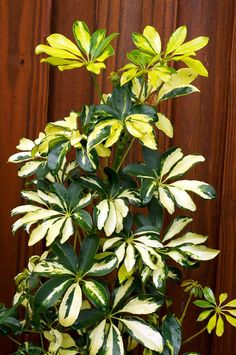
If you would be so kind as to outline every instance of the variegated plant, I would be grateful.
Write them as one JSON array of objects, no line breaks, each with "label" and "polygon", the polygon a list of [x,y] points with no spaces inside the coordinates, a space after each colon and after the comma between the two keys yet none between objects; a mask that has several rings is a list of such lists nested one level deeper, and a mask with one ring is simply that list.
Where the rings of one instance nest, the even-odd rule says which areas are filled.
[{"label": "variegated plant", "polygon": [[[190,194],[194,193],[205,199],[215,199],[215,189],[206,182],[182,178],[194,165],[204,161],[204,156],[197,154],[184,154],[178,146],[161,153],[158,149],[157,131],[162,131],[172,139],[174,132],[170,119],[160,111],[159,102],[200,91],[191,84],[198,75],[207,76],[207,70],[201,62],[195,58],[196,52],[207,44],[208,37],[199,37],[186,42],[187,30],[185,26],[178,27],[164,47],[156,28],[146,25],[142,34],[133,33],[134,50],[127,54],[129,63],[110,75],[113,86],[112,93],[102,94],[95,77],[105,66],[104,61],[115,53],[110,42],[117,37],[117,32],[106,37],[106,30],[100,29],[91,34],[86,24],[76,20],[72,28],[76,44],[61,34],[52,34],[46,39],[49,45],[41,44],[36,47],[36,54],[48,54],[42,61],[64,70],[85,67],[92,76],[100,98],[100,103],[82,106],[80,112],[73,111],[64,118],[54,122],[49,122],[36,140],[22,138],[17,148],[19,152],[9,157],[9,162],[20,164],[18,174],[20,178],[26,178],[26,186],[21,195],[27,202],[13,209],[11,215],[22,215],[13,225],[13,233],[23,227],[29,236],[27,245],[31,246],[41,241],[45,242],[46,249],[41,256],[35,255],[29,259],[28,266],[15,277],[16,291],[11,308],[0,307],[0,330],[2,334],[34,334],[33,339],[39,343],[16,341],[19,346],[16,354],[87,355],[121,355],[133,353],[148,355],[178,355],[183,345],[206,330],[210,333],[216,327],[216,335],[221,336],[224,329],[223,316],[231,325],[236,326],[235,299],[223,305],[227,297],[226,293],[220,294],[218,305],[211,289],[191,280],[184,280],[182,285],[189,298],[181,314],[169,308],[173,301],[167,287],[170,279],[180,281],[184,268],[197,268],[201,262],[213,259],[220,252],[206,245],[208,237],[190,230],[184,233],[184,229],[194,219],[190,216],[176,215],[166,228],[163,217],[166,209],[172,215],[179,208],[193,212],[197,207]],[[192,297],[202,297],[206,300],[195,300],[195,305],[205,309],[199,315],[197,322],[209,319],[206,327],[186,340],[184,336],[184,319]],[[136,138],[137,147],[143,146],[137,162],[133,159],[126,166],[126,158]],[[175,69],[171,64],[178,61],[185,64],[185,68]],[[19,320],[15,316],[20,307]]]}]

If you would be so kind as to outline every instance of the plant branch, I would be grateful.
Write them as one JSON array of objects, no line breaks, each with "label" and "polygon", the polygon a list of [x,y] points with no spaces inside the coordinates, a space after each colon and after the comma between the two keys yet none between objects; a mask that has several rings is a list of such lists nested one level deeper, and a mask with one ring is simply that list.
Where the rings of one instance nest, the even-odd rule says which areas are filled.
[{"label": "plant branch", "polygon": [[182,325],[183,320],[185,316],[190,303],[192,298],[192,294],[190,293],[188,300],[184,308],[181,318],[179,320]]},{"label": "plant branch", "polygon": [[198,336],[204,332],[207,328],[207,326],[206,326],[199,331],[193,335],[182,342],[182,345],[191,341]]},{"label": "plant branch", "polygon": [[127,156],[127,155],[129,152],[134,142],[135,138],[136,137],[133,137],[130,143],[130,144],[127,149],[123,156],[123,157],[116,170],[117,173],[125,160]]},{"label": "plant branch", "polygon": [[14,338],[9,335],[6,336],[10,339],[15,343],[20,346],[21,346],[21,343]]},{"label": "plant branch", "polygon": [[138,100],[140,103],[141,98],[145,83],[145,75],[143,75],[142,80],[143,78],[142,83],[139,95]]},{"label": "plant branch", "polygon": [[97,93],[103,104],[105,104],[105,102],[103,98],[102,92],[97,80],[97,78],[95,74],[91,73],[91,74],[93,81],[94,86]]}]

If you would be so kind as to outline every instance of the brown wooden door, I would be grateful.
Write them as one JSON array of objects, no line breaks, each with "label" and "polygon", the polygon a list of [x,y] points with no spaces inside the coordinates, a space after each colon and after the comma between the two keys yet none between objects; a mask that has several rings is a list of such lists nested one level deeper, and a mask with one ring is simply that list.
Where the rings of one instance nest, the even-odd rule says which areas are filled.
[{"label": "brown wooden door", "polygon": [[[194,225],[199,232],[209,234],[209,245],[223,250],[216,261],[202,265],[197,271],[187,273],[187,277],[196,279],[212,287],[218,295],[220,291],[227,292],[230,297],[236,297],[235,259],[236,253],[235,222],[236,203],[235,198],[236,165],[235,144],[235,64],[236,4],[234,0],[70,0],[1,0],[0,5],[1,30],[0,35],[1,52],[0,69],[0,161],[1,175],[0,194],[1,198],[0,213],[0,273],[1,277],[0,300],[9,306],[14,292],[13,276],[25,267],[29,255],[41,252],[41,246],[27,248],[27,237],[20,232],[13,238],[11,230],[10,210],[21,203],[20,192],[22,184],[16,173],[17,168],[6,163],[9,156],[13,153],[20,137],[36,137],[38,131],[43,129],[46,122],[64,117],[72,109],[79,109],[83,103],[90,103],[97,98],[91,87],[91,81],[85,71],[60,72],[40,63],[34,52],[36,44],[44,42],[46,37],[52,32],[60,32],[72,38],[71,25],[75,19],[85,20],[90,28],[107,28],[109,32],[120,32],[121,34],[115,45],[117,55],[109,60],[108,68],[100,80],[105,93],[109,91],[109,86],[104,82],[110,71],[125,64],[125,53],[132,48],[131,31],[141,32],[146,24],[155,25],[165,42],[175,27],[186,24],[188,28],[188,38],[205,35],[210,37],[209,46],[202,51],[201,56],[209,71],[209,78],[198,79],[198,86],[202,92],[187,98],[180,98],[163,106],[163,110],[168,114],[175,126],[175,138],[171,141],[160,138],[161,149],[176,145],[182,147],[185,154],[197,152],[206,156],[206,163],[196,168],[194,174],[198,178],[209,182],[216,188],[218,197],[215,202],[207,202],[196,198],[198,210],[194,218]],[[236,353],[235,330],[226,326],[225,334],[220,340],[213,336],[203,335],[185,350],[191,349],[200,352],[204,355],[228,355]],[[185,322],[185,338],[194,332],[196,312],[194,309]],[[9,355],[14,349],[11,342],[1,339],[0,354]],[[178,293],[175,297],[181,307],[183,300]]]}]

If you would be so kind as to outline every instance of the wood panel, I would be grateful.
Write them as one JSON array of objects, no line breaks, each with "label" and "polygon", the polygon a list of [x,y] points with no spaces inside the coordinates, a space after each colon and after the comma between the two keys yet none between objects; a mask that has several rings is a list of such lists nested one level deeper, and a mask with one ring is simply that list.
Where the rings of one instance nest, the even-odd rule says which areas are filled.
[{"label": "wood panel", "polygon": [[[235,30],[235,0],[89,0],[85,1],[79,0],[3,0],[0,4],[0,12],[2,27],[0,41],[4,55],[0,63],[1,75],[0,90],[0,130],[5,134],[0,136],[1,167],[1,179],[0,194],[4,202],[0,208],[2,236],[0,242],[0,267],[4,286],[0,290],[0,299],[9,304],[9,298],[13,293],[12,277],[23,267],[30,253],[39,252],[40,246],[28,251],[23,234],[19,233],[13,238],[10,231],[9,211],[20,202],[19,194],[22,184],[16,176],[16,168],[6,165],[7,157],[15,151],[15,146],[22,135],[34,138],[47,121],[61,118],[67,115],[71,109],[79,110],[83,104],[98,101],[88,74],[85,70],[65,72],[62,73],[55,69],[49,69],[47,65],[40,65],[33,53],[36,44],[45,41],[45,37],[52,32],[60,32],[72,39],[71,25],[75,19],[85,20],[92,31],[96,28],[107,28],[108,32],[120,32],[120,36],[114,43],[117,55],[108,60],[107,69],[99,79],[104,91],[109,93],[110,87],[106,80],[110,72],[117,69],[126,63],[125,53],[132,49],[131,31],[141,32],[145,24],[152,24],[158,29],[165,43],[173,30],[178,26],[186,24],[188,28],[188,39],[201,35],[207,35],[211,39],[207,48],[200,52],[200,56],[209,70],[209,78],[199,78],[197,84],[202,92],[164,104],[160,109],[173,121],[175,128],[175,138],[171,141],[160,134],[159,141],[161,150],[174,145],[181,146],[185,154],[196,152],[203,154],[207,162],[197,167],[190,176],[210,182],[217,189],[218,197],[215,202],[207,202],[195,197],[198,209],[194,216],[193,231],[209,234],[209,244],[224,251],[216,261],[204,264],[197,271],[185,273],[187,277],[194,278],[214,288],[218,294],[221,290],[229,293],[231,297],[236,295],[234,264],[236,245],[234,234],[235,226],[235,177],[236,173],[235,150]],[[215,336],[204,335],[186,349],[199,351],[204,355],[224,355],[233,353],[235,329],[227,327],[224,337],[218,341]],[[197,315],[194,309],[185,322],[185,338],[193,333],[193,325]],[[132,154],[127,158],[127,162],[140,158],[140,149],[136,146]],[[174,299],[181,308],[184,298],[177,292]],[[4,344],[5,354],[11,353],[11,346]]]}]

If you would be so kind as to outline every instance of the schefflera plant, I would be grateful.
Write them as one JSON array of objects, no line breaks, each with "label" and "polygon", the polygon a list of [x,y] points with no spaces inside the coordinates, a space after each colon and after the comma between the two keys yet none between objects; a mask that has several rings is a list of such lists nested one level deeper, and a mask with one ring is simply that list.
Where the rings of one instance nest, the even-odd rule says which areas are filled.
[{"label": "schefflera plant", "polygon": [[[19,345],[16,354],[57,354],[122,355],[134,352],[139,343],[138,353],[172,355],[179,354],[182,344],[188,342],[205,330],[211,331],[216,327],[216,335],[221,336],[223,332],[222,314],[231,325],[236,326],[235,299],[224,306],[220,305],[227,299],[227,294],[221,294],[219,306],[211,289],[190,280],[182,282],[185,289],[190,295],[182,314],[174,314],[169,307],[173,301],[167,291],[169,280],[181,281],[183,268],[197,268],[201,262],[213,259],[220,252],[206,246],[207,236],[191,230],[184,231],[193,219],[188,213],[196,210],[196,205],[191,196],[192,192],[205,199],[215,199],[215,189],[207,183],[197,180],[189,180],[185,176],[192,167],[206,159],[200,154],[184,154],[178,146],[163,152],[158,151],[157,133],[158,129],[172,139],[174,133],[171,121],[159,109],[159,104],[166,100],[200,91],[191,83],[198,75],[207,76],[207,70],[196,57],[196,52],[207,44],[208,37],[199,37],[186,42],[187,30],[185,26],[179,27],[171,36],[165,48],[155,27],[146,26],[142,34],[133,33],[134,50],[127,54],[129,63],[110,75],[113,86],[112,92],[103,94],[98,85],[96,77],[105,67],[104,61],[115,53],[110,42],[117,37],[116,33],[106,36],[106,30],[100,29],[91,34],[86,24],[78,20],[73,25],[74,42],[60,34],[52,34],[47,39],[48,45],[41,44],[36,47],[36,53],[49,55],[41,60],[62,70],[67,70],[85,67],[92,76],[100,99],[99,103],[82,106],[80,112],[72,111],[65,118],[48,124],[34,141],[23,137],[17,147],[19,151],[8,160],[19,165],[18,176],[27,180],[22,195],[26,203],[13,209],[12,215],[20,216],[13,225],[13,233],[23,227],[29,235],[28,245],[32,246],[42,240],[46,242],[46,249],[41,256],[31,256],[28,265],[15,279],[17,289],[11,309],[6,309],[3,305],[0,311],[0,333],[9,335]],[[209,319],[207,326],[189,338],[184,340],[182,324],[191,300],[198,296],[206,299],[193,302],[199,307],[206,308],[198,317],[198,321]],[[142,147],[142,160],[125,166],[126,155],[132,150],[134,141]],[[12,337],[12,334],[36,334],[35,340],[21,343]],[[177,210],[181,214],[173,219],[166,229],[163,225],[164,213],[172,214]],[[178,69],[173,67],[173,62],[183,63],[185,67]]]}]

